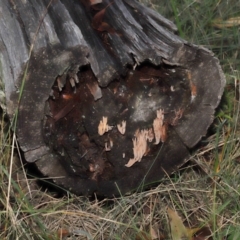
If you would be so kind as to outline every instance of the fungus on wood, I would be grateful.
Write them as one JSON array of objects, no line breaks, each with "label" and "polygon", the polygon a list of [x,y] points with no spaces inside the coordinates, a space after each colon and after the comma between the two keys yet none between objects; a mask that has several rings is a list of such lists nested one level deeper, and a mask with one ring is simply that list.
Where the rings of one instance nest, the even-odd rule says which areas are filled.
[{"label": "fungus on wood", "polygon": [[18,141],[27,162],[34,163],[43,174],[51,179],[58,185],[77,194],[111,196],[129,193],[134,190],[140,190],[146,186],[161,179],[165,173],[172,173],[189,158],[189,149],[195,146],[207,130],[212,121],[215,109],[218,105],[223,92],[225,81],[219,62],[209,50],[189,43],[175,35],[176,29],[174,24],[157,13],[134,0],[96,1],[65,0],[53,1],[14,1],[2,0],[0,17],[1,77],[4,84],[5,102],[6,110],[12,122],[18,109],[16,132]]}]

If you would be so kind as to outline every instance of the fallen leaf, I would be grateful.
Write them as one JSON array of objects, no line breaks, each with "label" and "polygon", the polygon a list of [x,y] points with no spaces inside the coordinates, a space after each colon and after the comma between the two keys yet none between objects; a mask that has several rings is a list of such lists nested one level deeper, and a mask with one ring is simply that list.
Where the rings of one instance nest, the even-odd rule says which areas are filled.
[{"label": "fallen leaf", "polygon": [[139,231],[137,235],[136,236],[135,240],[162,240],[167,239],[163,234],[158,231],[158,234],[156,231],[152,226],[149,226],[148,230],[143,230]]},{"label": "fallen leaf", "polygon": [[57,235],[60,239],[62,239],[69,236],[70,235],[70,231],[68,229],[60,228],[59,230],[58,228]]},{"label": "fallen leaf", "polygon": [[150,235],[152,240],[158,239],[158,235],[154,228],[151,226],[150,227]]},{"label": "fallen leaf", "polygon": [[212,240],[211,233],[212,235],[212,233],[209,227],[205,226],[200,228],[191,228],[185,227],[183,223],[181,218],[178,216],[177,212],[176,212],[169,208],[168,207],[167,212],[170,224],[171,234],[172,236],[172,240]]},{"label": "fallen leaf", "polygon": [[55,234],[51,234],[47,236],[47,239],[52,240],[61,239],[65,239],[65,238],[70,236],[71,234],[71,233],[68,229],[60,228],[60,230],[59,228]]},{"label": "fallen leaf", "polygon": [[191,236],[189,236],[189,233],[187,229],[184,225],[181,218],[178,216],[177,212],[173,211],[172,209],[168,208],[167,211],[168,216],[169,220],[170,227],[172,238],[172,240],[192,240]]},{"label": "fallen leaf", "polygon": [[230,18],[224,21],[225,20],[220,19],[216,19],[212,22],[212,26],[218,28],[222,29],[223,28],[228,28],[238,26],[240,26],[240,17],[233,17],[231,18]]},{"label": "fallen leaf", "polygon": [[196,232],[195,230],[194,237],[193,236],[192,240],[212,240],[212,236],[211,238],[212,233],[210,229],[211,228],[204,226],[206,227],[203,227],[199,229]]},{"label": "fallen leaf", "polygon": [[135,239],[136,240],[152,240],[151,235],[143,231],[140,231],[137,235]]}]

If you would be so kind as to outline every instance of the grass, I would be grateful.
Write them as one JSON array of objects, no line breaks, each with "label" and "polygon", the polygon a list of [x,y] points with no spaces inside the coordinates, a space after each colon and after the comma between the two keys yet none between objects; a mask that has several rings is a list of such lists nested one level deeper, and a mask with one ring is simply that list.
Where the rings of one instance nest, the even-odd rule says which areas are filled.
[{"label": "grass", "polygon": [[61,196],[53,191],[40,189],[36,179],[29,176],[24,167],[20,164],[18,150],[14,134],[9,132],[9,127],[4,118],[2,118],[0,139],[1,143],[0,168],[1,189],[0,194],[0,239],[64,239],[67,234],[71,235],[71,239],[148,239],[147,234],[154,232],[160,240],[160,235],[164,235],[166,239],[170,239],[167,213],[165,208],[169,207],[177,211],[188,227],[210,226],[212,233],[212,239],[217,240],[223,239],[234,240],[240,239],[240,176],[239,172],[240,156],[239,140],[240,136],[239,112],[240,72],[240,61],[239,50],[240,42],[239,25],[227,27],[223,24],[231,18],[240,17],[240,4],[238,0],[145,0],[144,2],[175,22],[179,30],[180,36],[195,44],[204,46],[212,50],[219,59],[227,80],[226,89],[221,103],[217,111],[214,122],[199,148],[193,151],[190,161],[177,172],[163,179],[157,187],[144,192],[116,199],[108,200],[89,199],[72,195]]}]

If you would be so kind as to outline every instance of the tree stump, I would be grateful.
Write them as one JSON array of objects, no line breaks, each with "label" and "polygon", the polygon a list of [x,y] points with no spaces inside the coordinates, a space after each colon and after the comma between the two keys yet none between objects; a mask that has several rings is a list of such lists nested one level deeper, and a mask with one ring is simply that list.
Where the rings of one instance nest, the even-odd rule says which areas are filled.
[{"label": "tree stump", "polygon": [[189,158],[189,149],[197,144],[212,122],[215,109],[218,105],[224,89],[225,79],[218,61],[209,50],[191,44],[175,35],[176,29],[174,24],[157,13],[134,0],[97,1],[63,0],[54,1],[44,0],[14,1],[2,0],[0,11],[0,28],[1,68],[0,75],[4,85],[5,102],[3,104],[12,122],[17,119],[16,132],[18,141],[27,162],[34,163],[43,175],[47,176],[60,186],[76,194],[90,195],[94,194],[110,197],[126,194],[136,190],[141,190],[145,187],[160,180],[167,173],[171,173],[177,169]]}]

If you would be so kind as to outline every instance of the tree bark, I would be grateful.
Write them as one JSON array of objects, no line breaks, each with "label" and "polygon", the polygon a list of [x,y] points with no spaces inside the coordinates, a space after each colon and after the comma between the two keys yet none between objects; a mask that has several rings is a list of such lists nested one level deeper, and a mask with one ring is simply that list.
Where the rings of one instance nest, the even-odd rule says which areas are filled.
[{"label": "tree bark", "polygon": [[[0,47],[1,79],[4,85],[5,103],[2,102],[12,122],[17,118],[16,132],[18,141],[27,161],[35,164],[43,174],[52,178],[55,183],[77,194],[85,194],[90,195],[94,193],[105,196],[124,194],[160,180],[166,172],[171,173],[188,159],[189,151],[206,133],[209,126],[212,122],[215,109],[218,105],[224,89],[225,79],[218,61],[209,50],[189,43],[176,35],[176,28],[174,24],[157,13],[134,0],[104,0],[99,5],[90,5],[88,1],[61,0],[55,1],[44,0],[14,1],[2,0],[0,7]],[[148,139],[147,135],[142,134],[144,130],[152,131],[154,136],[153,140],[146,140],[147,146],[142,156],[135,157],[133,147],[138,145],[137,141],[141,138]],[[107,117],[109,128],[103,134],[99,134],[99,127],[103,117]],[[153,126],[155,118],[160,125],[163,132],[159,141]],[[117,126],[126,120],[126,133],[120,134]],[[128,167],[129,159],[135,159],[136,163]],[[162,116],[162,125],[157,114]]]}]

